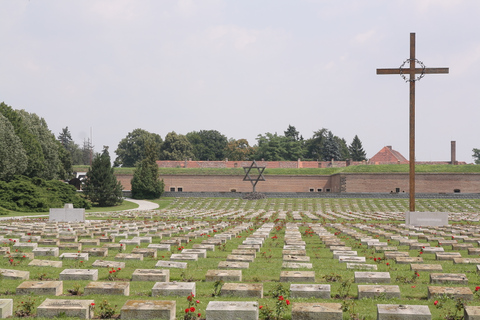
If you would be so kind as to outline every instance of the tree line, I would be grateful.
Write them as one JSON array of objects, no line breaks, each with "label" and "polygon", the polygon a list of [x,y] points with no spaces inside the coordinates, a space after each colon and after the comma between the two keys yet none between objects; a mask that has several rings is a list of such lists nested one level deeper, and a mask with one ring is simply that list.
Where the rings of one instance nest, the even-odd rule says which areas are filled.
[{"label": "tree line", "polygon": [[181,161],[185,160],[212,161],[230,160],[235,161],[255,160],[276,161],[295,161],[299,159],[306,160],[331,161],[331,160],[342,161],[349,159],[355,161],[366,160],[366,154],[363,148],[361,140],[356,135],[349,145],[346,140],[335,135],[329,130],[324,128],[314,132],[312,138],[304,139],[293,125],[289,125],[283,135],[268,133],[257,135],[257,145],[250,146],[246,139],[230,139],[216,130],[203,130],[190,132],[185,135],[179,134],[173,131],[167,134],[163,140],[160,135],[138,128],[129,133],[119,143],[115,152],[117,156],[113,166],[134,167],[136,163],[143,160],[145,156],[145,144],[149,141],[153,144],[157,160],[166,160]]}]

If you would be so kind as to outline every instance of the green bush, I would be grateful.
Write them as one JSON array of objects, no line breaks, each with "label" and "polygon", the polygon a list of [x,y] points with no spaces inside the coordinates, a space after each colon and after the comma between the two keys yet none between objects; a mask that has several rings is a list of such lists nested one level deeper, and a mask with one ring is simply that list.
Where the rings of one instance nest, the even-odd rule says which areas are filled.
[{"label": "green bush", "polygon": [[91,208],[90,202],[86,200],[78,193],[74,187],[58,180],[45,180],[38,178],[30,178],[23,176],[18,176],[8,182],[0,181],[0,207],[13,211],[26,212],[45,212],[52,208],[59,208],[63,207],[65,203],[72,203],[77,208]]}]

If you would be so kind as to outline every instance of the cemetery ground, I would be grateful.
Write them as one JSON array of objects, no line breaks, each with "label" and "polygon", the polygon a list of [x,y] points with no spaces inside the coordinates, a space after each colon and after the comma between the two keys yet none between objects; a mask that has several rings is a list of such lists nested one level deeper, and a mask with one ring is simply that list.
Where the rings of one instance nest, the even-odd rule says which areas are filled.
[{"label": "cemetery ground", "polygon": [[[374,319],[381,318],[386,305],[396,305],[394,312],[401,314],[407,310],[420,319],[462,319],[465,308],[480,307],[480,245],[480,199],[417,199],[417,211],[449,212],[450,225],[442,227],[410,227],[403,224],[403,212],[408,208],[408,199],[346,199],[336,198],[247,200],[224,198],[171,198],[160,200],[160,210],[137,211],[89,212],[86,223],[53,223],[44,218],[0,221],[0,243],[2,258],[0,262],[0,301],[13,301],[12,318],[30,317],[43,318],[60,317],[69,318],[68,307],[79,306],[78,300],[86,301],[84,319],[92,310],[95,317],[127,318],[130,300],[174,301],[175,319],[198,318],[247,319],[257,318],[310,319],[322,312],[327,319]],[[230,318],[224,313],[238,301],[248,302]],[[432,317],[414,313],[411,306],[424,306]],[[53,306],[55,312],[49,313],[40,305],[44,302]],[[219,311],[214,309],[217,302],[229,302]],[[469,319],[475,319],[474,309],[470,309]],[[310,308],[310,315],[301,314]],[[70,304],[59,300],[71,300]]]}]

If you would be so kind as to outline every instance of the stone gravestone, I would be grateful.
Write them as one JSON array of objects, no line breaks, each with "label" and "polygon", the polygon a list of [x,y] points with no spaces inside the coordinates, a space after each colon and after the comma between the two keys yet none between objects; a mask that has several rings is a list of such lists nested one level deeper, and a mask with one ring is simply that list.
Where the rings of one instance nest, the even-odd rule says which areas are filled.
[{"label": "stone gravestone", "polygon": [[49,221],[64,222],[85,222],[85,208],[73,208],[73,204],[68,203],[62,208],[51,208],[49,214]]},{"label": "stone gravestone", "polygon": [[422,226],[444,226],[448,225],[448,212],[409,212],[411,211],[405,213],[405,225]]},{"label": "stone gravestone", "polygon": [[83,319],[92,319],[94,315],[92,305],[94,302],[94,300],[82,300],[60,299],[46,299],[37,309],[37,316],[42,317],[49,318],[53,318],[62,315],[66,317],[77,317]]},{"label": "stone gravestone", "polygon": [[12,316],[13,312],[13,299],[0,299],[0,318],[6,318]]}]

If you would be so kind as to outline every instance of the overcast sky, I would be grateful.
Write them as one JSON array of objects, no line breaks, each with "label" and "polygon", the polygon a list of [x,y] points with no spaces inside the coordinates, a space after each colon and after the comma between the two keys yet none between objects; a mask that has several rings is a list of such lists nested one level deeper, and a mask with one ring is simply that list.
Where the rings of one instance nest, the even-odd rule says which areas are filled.
[{"label": "overcast sky", "polygon": [[0,100],[16,109],[23,109],[44,118],[56,136],[67,125],[78,145],[92,133],[96,152],[109,145],[112,158],[120,140],[133,130],[139,128],[160,134],[163,139],[170,130],[181,134],[201,130],[217,130],[229,138],[245,138],[254,146],[257,135],[268,132],[282,134],[289,125],[294,125],[306,140],[318,129],[327,128],[350,143],[357,134],[369,158],[388,144],[408,158],[408,84],[398,75],[376,75],[376,68],[398,68],[409,55],[409,33],[416,32],[417,56],[427,67],[450,67],[449,75],[428,75],[416,84],[417,160],[450,160],[450,141],[457,141],[457,160],[472,163],[472,148],[480,148],[479,130],[480,116],[480,1],[472,0],[290,0],[184,0],[176,1],[142,0],[0,0]]}]

